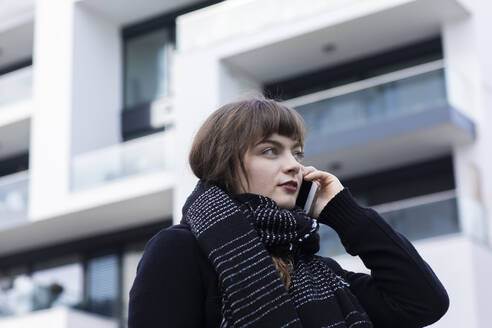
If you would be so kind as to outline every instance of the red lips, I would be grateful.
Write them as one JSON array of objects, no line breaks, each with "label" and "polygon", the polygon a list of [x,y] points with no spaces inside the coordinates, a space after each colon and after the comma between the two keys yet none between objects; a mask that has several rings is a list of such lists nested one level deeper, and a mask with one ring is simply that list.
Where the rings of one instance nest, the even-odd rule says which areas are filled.
[{"label": "red lips", "polygon": [[297,189],[297,182],[293,180],[292,180],[285,182],[279,185],[280,186],[288,190],[292,191],[296,191]]}]

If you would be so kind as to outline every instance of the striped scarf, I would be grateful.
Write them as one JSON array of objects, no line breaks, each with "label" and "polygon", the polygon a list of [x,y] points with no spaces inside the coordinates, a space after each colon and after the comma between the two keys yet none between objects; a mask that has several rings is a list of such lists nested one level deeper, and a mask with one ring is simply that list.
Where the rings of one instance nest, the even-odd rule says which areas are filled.
[{"label": "striped scarf", "polygon": [[[241,194],[233,198],[219,187],[199,180],[195,189],[188,199],[183,209],[183,223],[188,224],[198,243],[211,262],[218,276],[222,295],[222,317],[221,328],[271,327],[290,328],[294,327],[315,328],[372,327],[370,320],[350,290],[348,284],[344,279],[333,272],[319,256],[314,255],[319,249],[318,222],[305,215],[301,209],[285,210],[279,208],[273,200],[264,196],[249,194]],[[294,258],[294,267],[291,273],[291,285],[287,292],[271,259],[271,255],[283,256],[288,254]]]}]

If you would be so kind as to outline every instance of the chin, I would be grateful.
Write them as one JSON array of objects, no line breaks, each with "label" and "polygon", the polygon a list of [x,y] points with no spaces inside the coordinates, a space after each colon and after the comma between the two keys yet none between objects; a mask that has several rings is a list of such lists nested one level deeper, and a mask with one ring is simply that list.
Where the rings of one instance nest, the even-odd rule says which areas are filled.
[{"label": "chin", "polygon": [[287,209],[290,210],[294,208],[295,204],[295,198],[291,197],[287,198],[283,197],[284,198],[276,200],[274,199],[278,206],[283,209]]}]

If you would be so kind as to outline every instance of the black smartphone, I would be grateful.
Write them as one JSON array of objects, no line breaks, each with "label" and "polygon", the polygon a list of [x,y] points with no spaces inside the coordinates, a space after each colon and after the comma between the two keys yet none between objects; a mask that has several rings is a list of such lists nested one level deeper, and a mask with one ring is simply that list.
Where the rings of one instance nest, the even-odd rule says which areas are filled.
[{"label": "black smartphone", "polygon": [[318,188],[316,182],[303,180],[300,189],[299,193],[296,200],[296,205],[302,208],[304,212],[310,215],[312,211],[316,194]]}]

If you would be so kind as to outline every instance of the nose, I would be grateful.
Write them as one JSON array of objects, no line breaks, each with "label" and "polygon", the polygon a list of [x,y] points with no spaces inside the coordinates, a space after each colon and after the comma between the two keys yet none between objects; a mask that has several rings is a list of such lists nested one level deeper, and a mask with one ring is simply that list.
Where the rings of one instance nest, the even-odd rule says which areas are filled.
[{"label": "nose", "polygon": [[295,174],[295,175],[299,173],[301,168],[301,165],[292,154],[289,154],[284,165],[284,171],[291,174]]}]

